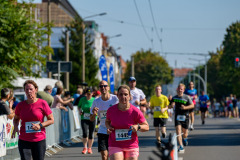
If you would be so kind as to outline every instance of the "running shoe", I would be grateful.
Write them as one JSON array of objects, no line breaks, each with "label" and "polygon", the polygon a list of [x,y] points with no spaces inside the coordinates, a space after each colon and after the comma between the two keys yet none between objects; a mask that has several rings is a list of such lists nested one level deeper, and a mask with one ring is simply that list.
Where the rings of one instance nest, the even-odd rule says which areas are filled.
[{"label": "running shoe", "polygon": [[83,148],[82,153],[82,154],[86,154],[87,152],[87,148]]},{"label": "running shoe", "polygon": [[162,137],[165,138],[166,138],[166,133],[162,133]]},{"label": "running shoe", "polygon": [[178,150],[179,153],[184,153],[185,150],[183,146],[180,146]]},{"label": "running shoe", "polygon": [[186,146],[188,145],[188,141],[186,137],[184,140],[183,138],[183,145]]},{"label": "running shoe", "polygon": [[88,154],[92,154],[93,153],[91,148],[88,148]]},{"label": "running shoe", "polygon": [[190,128],[191,131],[195,130],[194,129],[193,125],[191,125]]},{"label": "running shoe", "polygon": [[206,124],[205,123],[205,121],[202,121],[202,125]]}]

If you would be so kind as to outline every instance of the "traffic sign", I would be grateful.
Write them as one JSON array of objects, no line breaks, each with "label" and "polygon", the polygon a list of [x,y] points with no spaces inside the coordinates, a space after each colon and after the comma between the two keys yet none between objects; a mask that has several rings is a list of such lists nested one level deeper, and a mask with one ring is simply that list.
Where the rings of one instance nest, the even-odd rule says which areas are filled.
[{"label": "traffic sign", "polygon": [[[72,72],[72,62],[70,61],[71,62],[61,61],[58,61],[54,62],[47,62],[47,72],[57,73],[60,72]],[[58,69],[58,64],[60,64],[59,68],[59,72]]]}]

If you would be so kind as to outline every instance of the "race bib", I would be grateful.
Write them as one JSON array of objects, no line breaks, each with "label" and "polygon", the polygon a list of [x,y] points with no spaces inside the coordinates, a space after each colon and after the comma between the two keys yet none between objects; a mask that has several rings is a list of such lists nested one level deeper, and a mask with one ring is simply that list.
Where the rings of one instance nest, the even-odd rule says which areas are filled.
[{"label": "race bib", "polygon": [[160,106],[156,106],[155,108],[154,106],[154,111],[161,111],[161,107]]},{"label": "race bib", "polygon": [[132,130],[126,129],[116,129],[115,132],[116,141],[121,141],[130,140],[131,138],[131,136]]},{"label": "race bib", "polygon": [[177,118],[178,121],[185,121],[186,120],[186,116],[184,115],[178,115]]},{"label": "race bib", "polygon": [[41,132],[41,129],[37,130],[32,129],[32,125],[33,127],[32,123],[36,124],[40,124],[40,121],[33,121],[31,122],[25,122],[25,127],[26,133],[32,133]]},{"label": "race bib", "polygon": [[107,111],[103,110],[105,111],[100,111],[100,119],[106,119]]},{"label": "race bib", "polygon": [[84,119],[90,120],[90,113],[84,113],[83,118],[84,116]]}]

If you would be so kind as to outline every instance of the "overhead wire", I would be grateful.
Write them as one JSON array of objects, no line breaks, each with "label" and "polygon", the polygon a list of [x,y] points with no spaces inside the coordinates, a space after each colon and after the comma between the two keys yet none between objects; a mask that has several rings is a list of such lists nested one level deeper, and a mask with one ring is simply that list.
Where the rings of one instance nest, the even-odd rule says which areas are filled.
[{"label": "overhead wire", "polygon": [[151,41],[151,39],[147,33],[145,26],[143,24],[142,19],[137,6],[136,1],[137,0],[134,0],[134,2],[138,15],[139,19],[141,23],[141,25],[149,41]]},{"label": "overhead wire", "polygon": [[160,46],[162,46],[162,40],[159,35],[158,31],[155,20],[153,13],[152,6],[151,5],[151,1],[149,0],[148,3],[149,1],[149,5],[150,9],[153,22],[156,34],[158,39],[160,43]]}]

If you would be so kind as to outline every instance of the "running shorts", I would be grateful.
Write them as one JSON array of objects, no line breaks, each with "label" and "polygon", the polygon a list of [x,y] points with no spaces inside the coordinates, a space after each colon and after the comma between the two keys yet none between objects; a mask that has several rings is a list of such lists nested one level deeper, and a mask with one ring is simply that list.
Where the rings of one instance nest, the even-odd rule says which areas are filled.
[{"label": "running shorts", "polygon": [[168,118],[154,118],[153,126],[155,127],[159,127],[160,124],[160,127],[166,127],[167,119]]},{"label": "running shorts", "polygon": [[114,155],[112,154],[118,153],[122,154],[124,157],[124,159],[131,157],[138,157],[139,155],[139,148],[130,148],[132,149],[127,148],[111,147],[109,147],[109,156]]},{"label": "running shorts", "polygon": [[99,152],[103,151],[108,150],[108,141],[109,135],[105,134],[98,133],[97,136],[98,134],[98,152]]}]

